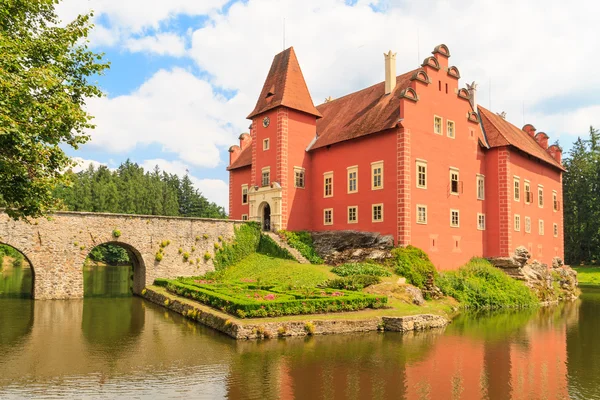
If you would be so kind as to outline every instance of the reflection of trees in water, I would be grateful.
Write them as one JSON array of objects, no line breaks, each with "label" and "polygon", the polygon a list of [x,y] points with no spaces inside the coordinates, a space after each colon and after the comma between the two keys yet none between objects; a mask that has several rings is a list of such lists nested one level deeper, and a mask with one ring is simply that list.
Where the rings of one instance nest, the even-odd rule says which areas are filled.
[{"label": "reflection of trees in water", "polygon": [[118,298],[114,299],[104,298],[84,299],[83,305],[82,326],[83,335],[89,344],[101,351],[108,353],[119,353],[125,350],[143,330],[145,322],[145,313],[141,298],[134,297],[128,298]]},{"label": "reflection of trees in water", "polygon": [[9,299],[2,299],[0,307],[0,353],[4,356],[12,350],[20,350],[18,343],[30,335],[33,326],[34,316],[34,302],[31,300]]},{"label": "reflection of trees in water", "polygon": [[132,265],[111,266],[86,265],[83,270],[84,280],[84,297],[130,297],[132,294],[133,280]]},{"label": "reflection of trees in water", "polygon": [[33,271],[28,263],[23,263],[21,267],[6,267],[0,271],[0,298],[31,298],[33,290]]}]

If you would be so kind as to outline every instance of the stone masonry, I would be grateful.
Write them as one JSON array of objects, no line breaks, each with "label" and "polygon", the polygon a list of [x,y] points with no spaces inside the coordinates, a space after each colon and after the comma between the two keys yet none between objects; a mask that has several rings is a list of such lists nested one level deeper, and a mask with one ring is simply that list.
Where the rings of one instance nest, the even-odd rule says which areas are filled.
[{"label": "stone masonry", "polygon": [[[234,229],[241,221],[171,217],[66,212],[59,212],[47,217],[26,222],[13,220],[4,213],[0,213],[0,243],[7,244],[22,252],[31,264],[34,272],[34,286],[33,295],[35,299],[70,299],[83,297],[83,266],[85,258],[94,247],[106,243],[118,244],[129,250],[134,256],[134,293],[139,294],[145,286],[152,284],[155,278],[199,275],[214,269],[213,260],[216,242],[233,239]],[[163,250],[163,259],[159,262],[154,259],[163,241],[171,241]],[[205,253],[210,253],[211,259],[205,260]],[[113,234],[116,230],[120,231],[118,238]],[[190,254],[186,262],[183,253]]]}]

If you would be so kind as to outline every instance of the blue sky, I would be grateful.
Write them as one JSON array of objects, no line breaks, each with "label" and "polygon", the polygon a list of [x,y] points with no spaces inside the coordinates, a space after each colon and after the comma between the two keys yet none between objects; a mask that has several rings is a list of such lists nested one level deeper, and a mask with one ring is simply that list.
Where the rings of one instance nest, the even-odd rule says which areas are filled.
[{"label": "blue sky", "polygon": [[537,1],[446,0],[302,0],[249,0],[245,1],[217,0],[63,0],[57,11],[66,22],[78,14],[94,10],[96,28],[89,38],[94,51],[104,52],[112,68],[97,80],[107,96],[101,99],[90,99],[87,106],[98,127],[91,133],[92,140],[77,151],[68,150],[69,154],[81,160],[82,164],[99,163],[115,167],[128,158],[149,168],[156,164],[171,173],[190,174],[196,184],[210,200],[227,207],[228,149],[249,124],[245,117],[252,109],[274,55],[283,49],[283,28],[285,19],[285,46],[294,45],[315,104],[319,104],[327,96],[337,97],[383,80],[383,52],[391,49],[398,53],[398,74],[413,68],[438,44],[445,43],[451,50],[451,63],[460,69],[462,86],[471,81],[479,82],[479,102],[497,112],[506,111],[508,120],[519,126],[524,121],[549,134],[551,142],[558,139],[567,151],[577,135],[586,135],[589,125],[600,125],[600,76],[590,71],[600,57],[593,49],[600,48],[595,19],[600,10],[596,2],[548,0],[542,9]]}]

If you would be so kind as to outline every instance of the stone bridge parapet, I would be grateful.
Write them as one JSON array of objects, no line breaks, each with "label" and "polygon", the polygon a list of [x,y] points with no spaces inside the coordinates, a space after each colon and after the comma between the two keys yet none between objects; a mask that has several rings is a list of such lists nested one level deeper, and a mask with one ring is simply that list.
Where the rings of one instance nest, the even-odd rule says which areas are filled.
[{"label": "stone bridge parapet", "polygon": [[[31,264],[34,272],[34,286],[33,291],[35,299],[66,299],[83,297],[83,264],[90,251],[99,244],[112,243],[126,247],[134,256],[134,293],[139,294],[145,286],[152,284],[155,278],[162,277],[167,278],[198,275],[214,269],[213,261],[216,243],[233,238],[235,227],[243,221],[210,219],[78,212],[56,212],[45,218],[34,219],[28,222],[12,220],[7,214],[0,212],[0,243],[7,244],[22,252]],[[155,260],[160,248],[163,254],[160,261]],[[205,259],[206,252],[210,255],[210,259]]]}]

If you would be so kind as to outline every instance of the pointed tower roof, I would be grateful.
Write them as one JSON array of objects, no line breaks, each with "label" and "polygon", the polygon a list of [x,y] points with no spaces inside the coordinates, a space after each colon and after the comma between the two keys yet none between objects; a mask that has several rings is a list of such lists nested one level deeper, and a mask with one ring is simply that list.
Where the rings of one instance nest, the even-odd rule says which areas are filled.
[{"label": "pointed tower roof", "polygon": [[284,106],[293,109],[316,116],[318,118],[322,117],[319,111],[315,108],[300,67],[293,46],[274,56],[271,67],[256,105],[253,111],[247,118],[251,119],[257,115],[280,106]]}]

